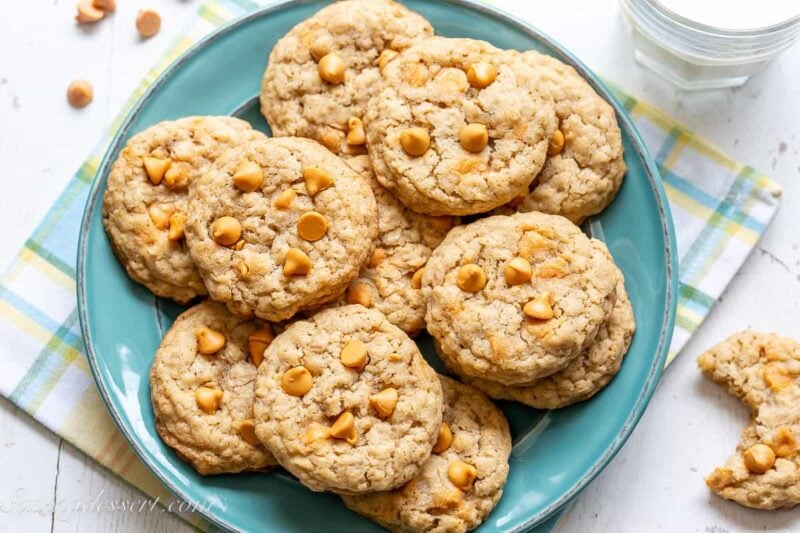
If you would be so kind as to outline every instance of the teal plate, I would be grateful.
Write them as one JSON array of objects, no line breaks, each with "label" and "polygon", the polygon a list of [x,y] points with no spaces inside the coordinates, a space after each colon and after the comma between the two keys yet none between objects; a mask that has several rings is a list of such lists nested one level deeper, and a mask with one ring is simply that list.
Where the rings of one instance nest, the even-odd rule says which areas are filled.
[{"label": "teal plate", "polygon": [[[114,137],[93,184],[83,220],[78,253],[78,300],[81,326],[89,361],[99,390],[116,424],[144,462],[177,496],[187,501],[205,503],[205,517],[220,527],[235,530],[315,531],[319,530],[376,531],[377,527],[346,509],[335,495],[310,493],[286,473],[201,477],[185,464],[157,437],[149,397],[148,369],[164,332],[181,308],[155,298],[148,291],[130,280],[117,262],[102,227],[101,203],[109,168],[129,136],[160,121],[190,115],[238,115],[251,121],[257,129],[269,130],[258,112],[257,94],[268,54],[277,39],[324,4],[320,1],[294,1],[262,9],[227,25],[195,45],[157,79],[129,114]],[[410,0],[406,3],[431,21],[439,35],[484,39],[502,48],[534,49],[553,55],[574,66],[615,106],[622,130],[628,174],[614,205],[588,224],[593,235],[605,241],[625,275],[639,327],[619,375],[604,390],[588,402],[549,413],[510,403],[500,404],[510,421],[514,441],[510,474],[502,500],[481,529],[485,531],[523,531],[545,523],[596,476],[622,446],[642,414],[660,377],[672,334],[675,312],[677,277],[675,240],[668,207],[656,167],[623,107],[613,99],[603,84],[569,53],[542,33],[483,4],[461,1],[434,2]],[[439,368],[428,338],[419,341],[427,358]]]}]

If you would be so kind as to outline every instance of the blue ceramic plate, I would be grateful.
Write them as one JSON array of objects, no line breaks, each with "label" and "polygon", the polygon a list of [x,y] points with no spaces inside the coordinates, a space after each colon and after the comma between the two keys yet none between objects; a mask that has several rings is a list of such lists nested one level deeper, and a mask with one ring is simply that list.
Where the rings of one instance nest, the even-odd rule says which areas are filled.
[{"label": "blue ceramic plate", "polygon": [[[191,115],[238,115],[251,121],[258,128],[269,131],[258,112],[257,95],[269,52],[277,39],[324,4],[320,1],[289,2],[257,11],[228,25],[197,44],[159,77],[119,128],[102,163],[88,200],[82,227],[78,261],[78,298],[82,330],[91,367],[100,392],[121,431],[148,467],[180,498],[194,502],[211,502],[206,518],[224,528],[252,531],[268,529],[306,531],[334,528],[353,532],[378,530],[375,526],[347,510],[335,495],[310,493],[286,473],[201,477],[185,464],[157,437],[149,397],[148,370],[164,331],[181,309],[173,304],[155,299],[148,291],[130,280],[117,262],[102,227],[101,203],[109,169],[128,137],[160,121]],[[538,411],[516,404],[501,404],[511,424],[514,441],[510,473],[504,496],[481,530],[488,531],[519,531],[543,523],[591,481],[622,446],[642,414],[660,376],[673,330],[676,295],[675,241],[668,208],[655,165],[624,110],[593,75],[568,52],[535,29],[484,5],[461,1],[433,2],[410,0],[406,3],[431,21],[438,35],[484,39],[502,48],[535,49],[555,56],[577,68],[615,106],[622,130],[628,175],[614,204],[589,224],[593,234],[605,241],[625,275],[639,328],[620,372],[607,388],[588,402],[553,412]],[[430,361],[439,367],[428,338],[419,342]]]}]

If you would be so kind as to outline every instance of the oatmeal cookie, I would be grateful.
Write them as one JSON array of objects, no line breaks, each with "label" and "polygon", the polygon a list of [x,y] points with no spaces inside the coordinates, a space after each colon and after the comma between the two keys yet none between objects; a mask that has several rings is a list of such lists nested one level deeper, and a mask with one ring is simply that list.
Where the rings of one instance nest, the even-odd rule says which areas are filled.
[{"label": "oatmeal cookie", "polygon": [[257,378],[255,409],[257,437],[272,451],[279,463],[312,490],[350,494],[395,489],[415,476],[431,453],[442,419],[442,390],[436,373],[424,360],[415,343],[377,311],[357,305],[322,310],[307,321],[295,322],[276,338],[267,350]]},{"label": "oatmeal cookie", "polygon": [[365,153],[362,120],[368,100],[380,87],[382,65],[413,42],[434,34],[431,25],[421,16],[390,0],[347,0],[334,3],[297,25],[278,41],[271,52],[261,87],[261,109],[275,136],[297,136],[315,138],[336,153]]},{"label": "oatmeal cookie", "polygon": [[377,209],[373,194],[360,175],[343,161],[313,140],[292,137],[272,138],[265,137],[229,151],[197,182],[190,192],[186,234],[190,252],[213,299],[226,303],[231,311],[243,315],[253,314],[274,321],[288,319],[299,311],[316,307],[338,298],[355,277],[371,252],[377,232]]},{"label": "oatmeal cookie", "polygon": [[110,171],[103,203],[103,223],[115,253],[131,278],[145,286],[158,296],[185,303],[197,296],[207,294],[199,274],[191,259],[184,240],[184,225],[186,217],[187,190],[197,177],[203,174],[214,160],[231,147],[262,135],[251,128],[247,122],[235,118],[204,116],[161,122],[133,136],[122,150]]},{"label": "oatmeal cookie", "polygon": [[538,211],[565,216],[577,224],[600,212],[612,202],[621,185],[626,171],[621,136],[613,107],[595,92],[589,84],[571,67],[554,58],[535,51],[528,51],[519,55],[535,72],[533,87],[550,95],[553,99],[559,126],[551,139],[548,149],[548,157],[541,172],[531,185],[529,193],[516,202],[518,211]]},{"label": "oatmeal cookie", "polygon": [[698,358],[698,364],[704,373],[714,381],[724,386],[750,408],[751,420],[745,428],[736,451],[723,466],[715,469],[705,480],[709,488],[720,496],[745,506],[762,509],[793,507],[800,502],[800,459],[798,441],[800,432],[800,342],[770,334],[746,331],[734,335],[707,351]]},{"label": "oatmeal cookie", "polygon": [[391,531],[440,532],[444,533],[463,532],[476,528],[484,520],[499,501],[509,472],[508,460],[511,450],[511,436],[504,415],[488,398],[474,388],[440,376],[444,397],[443,419],[434,453],[423,466],[420,474],[400,488],[390,491],[342,497],[348,507]]},{"label": "oatmeal cookie", "polygon": [[556,128],[555,109],[547,96],[536,92],[528,81],[532,75],[530,67],[515,54],[500,50],[483,41],[434,37],[412,45],[384,68],[384,87],[369,103],[364,120],[370,157],[379,181],[390,190],[410,209],[432,215],[463,215],[485,212],[506,203],[525,191],[544,164],[548,143]]},{"label": "oatmeal cookie", "polygon": [[[593,342],[565,368],[549,376],[542,378],[527,386],[509,386],[478,378],[463,376],[466,382],[484,392],[493,398],[515,401],[540,409],[555,409],[565,407],[589,399],[607,385],[618,371],[631,342],[635,327],[635,320],[629,299],[621,277],[616,290],[617,294],[616,303],[607,321],[603,324]],[[458,367],[449,369],[460,375]]]},{"label": "oatmeal cookie", "polygon": [[254,389],[257,367],[272,336],[271,325],[260,320],[246,320],[230,314],[222,304],[206,301],[187,310],[178,317],[163,339],[154,359],[150,374],[151,396],[157,431],[166,444],[174,449],[180,457],[204,475],[259,470],[276,465],[274,458],[255,437],[253,411]]},{"label": "oatmeal cookie", "polygon": [[369,184],[376,198],[378,209],[378,234],[373,252],[362,268],[357,278],[350,283],[346,295],[339,299],[338,304],[356,303],[379,310],[395,325],[409,334],[414,334],[424,328],[425,303],[422,296],[420,282],[423,268],[435,247],[441,242],[451,227],[458,223],[458,217],[434,217],[417,213],[406,208],[387,190],[377,182],[366,155],[359,155],[347,159],[348,164],[361,173]]},{"label": "oatmeal cookie", "polygon": [[509,385],[526,385],[564,368],[591,343],[613,308],[616,296],[617,270],[604,245],[587,237],[573,224],[563,217],[538,213],[521,213],[510,216],[493,216],[453,229],[428,261],[422,281],[427,302],[426,321],[428,331],[440,344],[443,355],[466,375],[490,380]]}]

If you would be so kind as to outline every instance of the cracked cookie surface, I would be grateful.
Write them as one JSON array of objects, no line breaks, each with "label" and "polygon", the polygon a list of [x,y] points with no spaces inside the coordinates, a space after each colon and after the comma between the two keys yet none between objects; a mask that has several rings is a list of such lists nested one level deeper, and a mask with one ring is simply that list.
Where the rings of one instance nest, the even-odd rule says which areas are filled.
[{"label": "cracked cookie surface", "polygon": [[[384,68],[384,87],[369,103],[365,120],[368,149],[378,180],[412,210],[433,215],[461,215],[485,212],[506,203],[523,192],[542,168],[549,140],[556,127],[554,108],[548,98],[529,87],[530,69],[518,56],[498,49],[483,41],[433,37],[412,45]],[[428,148],[422,143],[419,154],[406,152],[404,136],[411,127],[428,136]],[[468,74],[471,69],[481,73],[482,89],[472,85]],[[471,140],[462,144],[462,133]],[[477,135],[482,127],[486,136]],[[478,130],[465,129],[469,125]]]},{"label": "cracked cookie surface", "polygon": [[[270,326],[259,320],[247,320],[230,314],[223,305],[207,301],[190,308],[178,317],[161,342],[150,371],[151,398],[156,421],[156,428],[161,438],[200,473],[205,475],[258,470],[276,465],[272,455],[257,441],[249,442],[242,437],[240,424],[253,418],[254,383],[258,371],[248,356],[248,340],[255,331]],[[198,331],[202,328],[209,328],[223,335],[225,340],[224,345],[215,353],[206,355],[199,353]],[[223,395],[217,409],[212,413],[204,412],[198,404],[197,392],[200,387],[221,391]]]},{"label": "cracked cookie surface", "polygon": [[588,217],[600,212],[612,202],[621,185],[626,170],[621,137],[614,110],[573,68],[552,57],[533,51],[528,51],[520,54],[521,59],[535,70],[534,87],[550,95],[553,99],[561,136],[560,151],[548,157],[540,173],[531,185],[531,190],[517,207],[518,211],[538,211],[565,216],[578,225]]},{"label": "cracked cookie surface", "polygon": [[[440,375],[444,398],[443,423],[447,425],[451,441],[447,448],[430,456],[417,476],[401,488],[391,491],[342,497],[348,507],[392,531],[463,532],[476,528],[490,513],[500,499],[509,469],[508,460],[511,450],[511,438],[508,425],[502,412],[478,390]],[[476,468],[476,477],[468,491],[458,487],[448,477],[449,466],[456,461],[462,461]]]},{"label": "cracked cookie surface", "polygon": [[345,160],[362,175],[369,184],[375,196],[378,208],[378,234],[373,252],[362,268],[357,278],[350,282],[346,295],[339,299],[338,304],[357,303],[376,309],[385,315],[389,321],[407,333],[414,334],[424,328],[425,302],[418,282],[419,272],[425,265],[433,250],[443,239],[451,227],[458,223],[458,217],[434,217],[417,213],[403,206],[389,191],[382,187],[375,177],[366,155],[358,155]]},{"label": "cracked cookie surface", "polygon": [[274,340],[267,350],[257,378],[255,408],[257,437],[272,451],[279,463],[313,491],[327,490],[348,494],[394,489],[414,477],[429,456],[436,440],[442,417],[442,390],[436,373],[424,360],[415,343],[377,311],[357,305],[322,310],[308,320],[295,322]]},{"label": "cracked cookie surface", "polygon": [[[369,98],[377,92],[381,82],[379,63],[383,50],[398,52],[406,48],[412,43],[433,34],[433,29],[425,19],[396,2],[385,0],[349,0],[333,3],[294,27],[274,47],[261,85],[261,109],[275,136],[297,136],[315,138],[337,153],[365,153],[363,141],[358,144],[347,144],[350,118],[362,119]],[[328,54],[334,54],[342,60],[344,68],[342,83],[331,83],[324,80],[319,73],[320,60]]]},{"label": "cracked cookie surface", "polygon": [[[339,297],[358,272],[370,253],[377,230],[377,211],[374,197],[368,185],[349,165],[313,140],[287,137],[279,138],[262,138],[229,151],[191,189],[186,230],[190,251],[212,298],[227,304],[231,311],[244,315],[252,314],[274,321],[288,319],[300,310],[314,308]],[[241,231],[235,243],[229,244],[214,237],[217,221],[223,218]],[[241,173],[243,166],[261,181],[250,193],[239,188],[234,178]],[[304,235],[302,218],[313,216],[311,231],[320,231],[322,235]]]},{"label": "cracked cookie surface", "polygon": [[[197,296],[206,294],[206,289],[190,256],[184,240],[176,225],[183,222],[171,216],[186,216],[187,189],[209,166],[219,156],[230,148],[261,135],[246,122],[235,118],[204,116],[161,122],[133,136],[122,150],[111,169],[103,202],[103,223],[115,253],[131,278],[145,286],[157,295],[185,303]],[[152,178],[143,164],[146,158],[162,168],[154,169]]]},{"label": "cracked cookie surface", "polygon": [[709,488],[720,496],[745,506],[762,509],[790,508],[800,503],[800,459],[798,441],[800,437],[800,343],[771,334],[746,331],[733,335],[704,353],[697,359],[702,372],[715,382],[726,387],[730,393],[741,400],[751,410],[751,420],[744,429],[735,453],[722,466],[715,469],[705,480]]},{"label": "cracked cookie surface", "polygon": [[[428,331],[439,342],[443,355],[465,374],[511,385],[524,385],[563,369],[590,344],[613,308],[617,281],[616,268],[602,243],[588,238],[573,224],[562,217],[538,213],[520,213],[510,216],[493,216],[453,229],[428,261],[422,281],[427,302],[426,321]],[[529,274],[528,280],[512,285],[505,274],[512,262],[526,264]],[[483,285],[468,291],[463,288],[464,274],[476,269],[483,272]],[[528,314],[529,304],[546,309],[548,318],[540,319]]]},{"label": "cracked cookie surface", "polygon": [[[589,399],[607,385],[618,371],[631,342],[636,327],[633,312],[621,275],[616,289],[617,295],[615,305],[608,319],[601,327],[592,343],[563,369],[549,376],[542,378],[527,386],[509,386],[478,378],[464,377],[465,381],[493,398],[515,401],[540,409],[555,409],[565,407]],[[451,368],[455,373],[459,374],[458,368]]]}]

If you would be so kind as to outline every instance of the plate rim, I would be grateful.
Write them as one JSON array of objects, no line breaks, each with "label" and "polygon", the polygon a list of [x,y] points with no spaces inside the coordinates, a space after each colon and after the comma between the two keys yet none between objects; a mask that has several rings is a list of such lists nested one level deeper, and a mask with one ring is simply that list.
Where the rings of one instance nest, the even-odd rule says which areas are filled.
[{"label": "plate rim", "polygon": [[[468,8],[493,17],[514,26],[551,49],[555,57],[573,67],[606,100],[614,107],[620,127],[626,132],[640,160],[655,195],[665,248],[666,287],[664,317],[660,329],[657,352],[638,397],[619,433],[589,469],[566,491],[550,504],[510,531],[515,532],[525,531],[546,521],[580,493],[609,463],[624,445],[646,409],[663,372],[674,329],[677,303],[678,270],[677,259],[677,245],[671,213],[657,166],[625,108],[598,77],[565,47],[534,26],[500,9],[475,0],[437,0],[442,3]],[[200,52],[209,44],[252,20],[292,6],[309,3],[313,0],[282,0],[253,10],[226,23],[198,40],[162,71],[133,105],[113,135],[91,184],[81,221],[77,254],[77,308],[84,348],[94,381],[103,401],[117,428],[137,455],[154,475],[174,494],[186,502],[193,500],[183,489],[172,483],[160,469],[157,462],[151,460],[122,422],[111,400],[108,388],[100,378],[100,371],[89,325],[86,286],[86,252],[90,223],[95,210],[102,182],[98,177],[106,175],[111,162],[110,155],[115,152],[144,105],[181,65]],[[219,527],[236,532],[234,526],[209,511],[202,509],[200,513],[204,519]]]}]

